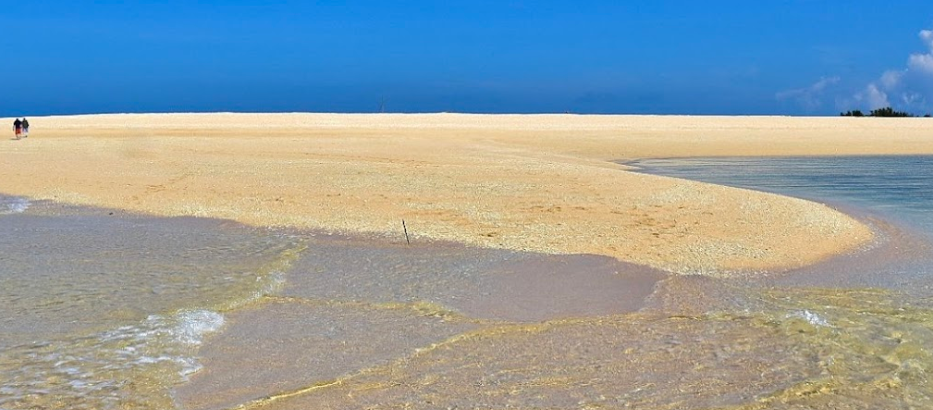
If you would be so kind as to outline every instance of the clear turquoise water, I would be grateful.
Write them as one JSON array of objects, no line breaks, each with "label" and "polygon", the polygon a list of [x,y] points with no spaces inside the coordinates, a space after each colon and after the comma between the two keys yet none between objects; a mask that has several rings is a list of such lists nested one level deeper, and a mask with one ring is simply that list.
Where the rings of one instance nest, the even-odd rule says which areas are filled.
[{"label": "clear turquoise water", "polygon": [[833,203],[844,203],[878,213],[888,218],[916,226],[927,234],[933,231],[933,156],[862,156],[858,157],[819,157],[745,158],[659,159],[643,160],[627,163],[653,174],[664,175],[783,194]]},{"label": "clear turquoise water", "polygon": [[919,297],[933,296],[933,251],[929,244],[933,239],[933,156],[865,156],[852,157],[722,158],[641,160],[629,164],[649,173],[794,196],[828,204],[865,219],[893,223],[895,232],[882,232],[879,239],[889,248],[855,258],[843,258],[836,263],[803,269],[796,275],[787,275],[777,281],[784,285],[796,284],[806,286],[869,286],[911,291]]}]

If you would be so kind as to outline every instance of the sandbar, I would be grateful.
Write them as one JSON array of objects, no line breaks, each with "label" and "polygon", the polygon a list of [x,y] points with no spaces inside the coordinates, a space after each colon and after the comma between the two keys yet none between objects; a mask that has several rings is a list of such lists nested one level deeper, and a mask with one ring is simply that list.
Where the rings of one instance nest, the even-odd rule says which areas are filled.
[{"label": "sandbar", "polygon": [[30,138],[0,143],[0,193],[159,215],[225,218],[257,226],[283,226],[365,235],[388,241],[404,241],[402,219],[414,241],[453,241],[474,246],[556,254],[595,254],[677,273],[728,276],[738,272],[787,269],[811,264],[867,244],[874,234],[867,226],[829,206],[795,198],[671,178],[636,173],[613,161],[657,157],[933,154],[933,133],[928,119],[748,117],[414,114],[127,114],[33,117]]}]

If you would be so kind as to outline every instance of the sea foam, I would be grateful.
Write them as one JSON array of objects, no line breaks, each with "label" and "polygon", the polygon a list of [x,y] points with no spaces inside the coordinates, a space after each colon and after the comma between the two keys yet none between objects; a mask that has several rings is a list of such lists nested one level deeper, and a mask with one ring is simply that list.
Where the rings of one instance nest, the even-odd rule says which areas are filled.
[{"label": "sea foam", "polygon": [[824,318],[815,313],[808,310],[802,310],[791,313],[787,317],[799,318],[805,320],[809,323],[814,326],[823,327],[831,327],[831,324]]},{"label": "sea foam", "polygon": [[16,197],[0,197],[0,215],[6,215],[24,212],[32,204],[26,198]]},{"label": "sea foam", "polygon": [[182,312],[177,315],[177,322],[172,332],[176,341],[195,346],[202,344],[204,335],[218,331],[224,325],[224,318],[222,314],[207,310],[195,310]]},{"label": "sea foam", "polygon": [[119,342],[120,346],[119,356],[123,356],[127,364],[132,367],[139,366],[143,367],[155,365],[159,366],[168,365],[176,367],[177,374],[183,379],[200,370],[201,366],[194,354],[197,347],[202,344],[205,336],[219,330],[224,324],[223,314],[208,310],[199,309],[182,311],[170,316],[151,315],[137,326],[124,326],[101,335],[100,339],[106,343]]}]

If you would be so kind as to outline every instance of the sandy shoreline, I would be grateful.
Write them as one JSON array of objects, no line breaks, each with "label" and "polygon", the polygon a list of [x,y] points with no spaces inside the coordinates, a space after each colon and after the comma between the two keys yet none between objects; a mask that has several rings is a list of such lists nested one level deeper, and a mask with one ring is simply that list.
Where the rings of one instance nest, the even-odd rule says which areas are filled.
[{"label": "sandy shoreline", "polygon": [[718,273],[739,270],[777,269],[806,265],[858,246],[871,239],[871,230],[853,219],[821,204],[768,194],[630,172],[611,160],[658,157],[766,155],[849,155],[933,153],[930,122],[924,119],[515,115],[167,114],[33,117],[30,139],[0,143],[0,193],[171,216],[186,215],[226,218],[254,225],[299,227],[400,238],[403,218],[416,239],[450,240],[477,246],[567,254],[597,254],[680,273]]}]

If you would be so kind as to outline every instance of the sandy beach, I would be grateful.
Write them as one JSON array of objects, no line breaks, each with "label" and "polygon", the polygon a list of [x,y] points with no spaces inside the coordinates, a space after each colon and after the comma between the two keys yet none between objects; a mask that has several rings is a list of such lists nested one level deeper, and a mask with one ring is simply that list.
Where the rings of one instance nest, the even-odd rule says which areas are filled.
[{"label": "sandy beach", "polygon": [[799,199],[637,173],[612,161],[653,157],[933,154],[933,135],[929,119],[536,115],[392,114],[128,114],[30,118],[32,133],[27,140],[0,143],[0,192],[73,204],[123,209],[165,216],[194,216],[226,218],[257,226],[285,226],[373,236],[396,242],[404,241],[401,222],[404,218],[414,241],[443,240],[483,247],[561,254],[597,254],[678,273],[727,276],[732,273],[797,267],[857,248],[871,240],[872,232],[863,224],[827,206]]},{"label": "sandy beach", "polygon": [[[691,168],[687,157],[932,154],[933,143],[926,119],[525,115],[150,114],[30,118],[33,134],[26,140],[0,141],[0,245],[8,251],[0,261],[0,329],[0,372],[6,380],[0,399],[2,408],[252,409],[463,408],[888,408],[903,404],[930,409],[929,375],[933,283],[930,278],[930,157],[697,159],[708,166],[693,174],[661,173],[658,163]],[[671,175],[723,183],[759,175],[758,187],[806,187],[799,195],[837,205],[659,175]],[[402,219],[413,239],[406,245]],[[851,196],[833,196],[836,187]]]}]

